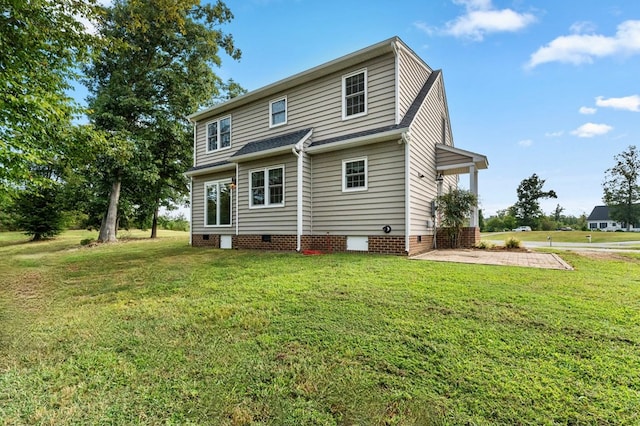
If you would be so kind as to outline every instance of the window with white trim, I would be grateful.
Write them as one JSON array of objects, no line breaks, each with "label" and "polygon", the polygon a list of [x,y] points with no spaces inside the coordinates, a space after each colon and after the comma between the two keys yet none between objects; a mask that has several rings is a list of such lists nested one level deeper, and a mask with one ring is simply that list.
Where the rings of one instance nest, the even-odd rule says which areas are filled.
[{"label": "window with white trim", "polygon": [[270,127],[275,127],[287,124],[287,98],[285,97],[270,102]]},{"label": "window with white trim", "polygon": [[250,207],[279,207],[284,206],[284,166],[279,166],[275,167],[253,170],[249,172],[250,188]]},{"label": "window with white trim", "polygon": [[353,118],[367,114],[367,70],[365,69],[342,77],[342,92],[343,96],[342,103],[342,111],[343,119]]},{"label": "window with white trim", "polygon": [[232,218],[232,201],[231,180],[207,182],[205,184],[205,226],[231,226]]},{"label": "window with white trim", "polygon": [[358,191],[367,190],[368,186],[367,177],[367,157],[345,160],[342,162],[343,192]]},{"label": "window with white trim", "polygon": [[215,151],[231,147],[231,118],[230,116],[208,123],[207,126],[207,152]]}]

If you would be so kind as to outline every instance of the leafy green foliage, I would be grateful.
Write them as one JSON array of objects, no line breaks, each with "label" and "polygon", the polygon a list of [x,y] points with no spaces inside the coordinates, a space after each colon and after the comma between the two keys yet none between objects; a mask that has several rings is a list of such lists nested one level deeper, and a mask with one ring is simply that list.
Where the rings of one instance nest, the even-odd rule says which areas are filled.
[{"label": "leafy green foliage", "polygon": [[[226,90],[229,96],[241,94],[244,90],[231,79],[225,84],[213,73],[212,66],[220,66],[219,48],[234,59],[239,59],[242,53],[235,47],[232,36],[219,29],[233,18],[231,11],[220,1],[214,4],[201,4],[196,0],[118,0],[108,9],[104,22],[99,28],[101,36],[113,42],[100,51],[92,65],[86,70],[87,84],[90,90],[91,121],[99,129],[126,143],[122,147],[127,156],[120,161],[106,155],[97,163],[105,177],[101,182],[101,193],[110,193],[108,214],[102,224],[111,230],[100,234],[115,235],[117,222],[123,219],[141,222],[152,216],[156,217],[161,203],[179,203],[188,192],[187,182],[183,174],[192,162],[192,133],[186,117],[198,108],[221,95]],[[123,202],[114,194],[121,189]],[[114,203],[120,208],[117,221]],[[127,211],[127,205],[135,209]]]},{"label": "leafy green foliage", "polygon": [[447,233],[451,242],[451,246],[455,247],[459,246],[460,242],[458,238],[464,225],[473,209],[477,204],[477,197],[469,191],[455,188],[438,197],[438,208],[442,214],[442,225]]},{"label": "leafy green foliage", "polygon": [[615,166],[607,170],[605,180],[603,184],[604,195],[603,200],[610,208],[610,217],[615,220],[625,223],[629,230],[632,225],[640,222],[640,155],[635,146],[629,146],[627,150],[615,156]]},{"label": "leafy green foliage", "polygon": [[46,187],[32,187],[22,190],[17,197],[13,206],[17,213],[17,227],[32,237],[34,241],[38,241],[44,238],[54,237],[63,231],[65,226],[65,215],[61,208],[60,195],[60,188],[56,185],[51,185]]},{"label": "leafy green foliage", "polygon": [[75,77],[77,67],[88,59],[89,50],[96,40],[79,20],[94,20],[99,12],[93,1],[59,0],[1,0],[2,12],[0,16],[0,197],[14,193],[25,182],[35,185],[48,183],[31,173],[31,167],[49,164],[57,141],[51,137],[57,128],[69,126],[73,115],[80,110],[65,93],[69,86],[69,81]]},{"label": "leafy green foliage", "polygon": [[523,180],[517,188],[518,201],[513,205],[513,214],[517,219],[518,226],[529,226],[533,229],[538,229],[540,223],[540,219],[543,215],[539,202],[540,199],[553,198],[557,198],[555,191],[551,190],[547,191],[543,191],[545,180],[541,179],[535,173],[530,177]]}]

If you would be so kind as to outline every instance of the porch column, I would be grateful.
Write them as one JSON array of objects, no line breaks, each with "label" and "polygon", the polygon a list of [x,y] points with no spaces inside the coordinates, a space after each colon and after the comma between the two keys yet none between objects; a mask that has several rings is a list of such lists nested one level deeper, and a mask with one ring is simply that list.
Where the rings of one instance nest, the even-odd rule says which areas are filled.
[{"label": "porch column", "polygon": [[[469,167],[470,183],[469,185],[471,193],[478,197],[478,173],[477,169],[474,164]],[[479,227],[479,219],[478,208],[477,203],[473,208],[470,220],[470,227]]]}]

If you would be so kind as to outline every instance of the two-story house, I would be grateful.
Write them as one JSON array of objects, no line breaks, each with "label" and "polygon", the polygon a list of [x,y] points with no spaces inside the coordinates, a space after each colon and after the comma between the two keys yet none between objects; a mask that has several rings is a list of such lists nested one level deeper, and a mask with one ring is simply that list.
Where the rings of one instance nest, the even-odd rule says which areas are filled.
[{"label": "two-story house", "polygon": [[[442,72],[432,69],[398,38],[394,37],[196,113],[188,117],[194,124],[194,165],[186,174],[191,180],[191,244],[195,246],[284,250],[361,251],[398,254],[414,254],[432,249],[438,222],[434,201],[439,192],[458,185],[458,174],[470,174],[470,189],[477,194],[477,172],[489,166],[486,156],[454,148]],[[469,246],[479,238],[477,208],[465,239]]]}]

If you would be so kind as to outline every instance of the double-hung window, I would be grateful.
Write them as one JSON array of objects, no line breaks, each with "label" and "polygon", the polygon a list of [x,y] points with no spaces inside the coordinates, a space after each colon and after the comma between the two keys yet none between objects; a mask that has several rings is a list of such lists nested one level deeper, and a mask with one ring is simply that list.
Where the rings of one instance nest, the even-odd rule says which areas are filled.
[{"label": "double-hung window", "polygon": [[225,117],[209,123],[207,125],[207,152],[215,151],[231,147],[231,117]]},{"label": "double-hung window", "polygon": [[353,118],[367,114],[367,70],[365,69],[343,76],[342,81],[342,93],[343,97],[342,102],[342,113],[343,119]]},{"label": "double-hung window", "polygon": [[360,191],[367,190],[368,186],[367,177],[367,157],[345,160],[344,160],[342,164],[343,188],[342,187],[343,192]]},{"label": "double-hung window", "polygon": [[230,226],[232,218],[232,201],[231,180],[224,180],[226,181],[205,182],[205,226]]},{"label": "double-hung window", "polygon": [[275,167],[253,170],[249,172],[250,186],[250,207],[273,207],[284,206],[284,166],[279,166]]},{"label": "double-hung window", "polygon": [[287,98],[285,97],[270,102],[270,120],[269,127],[275,127],[287,124]]}]

